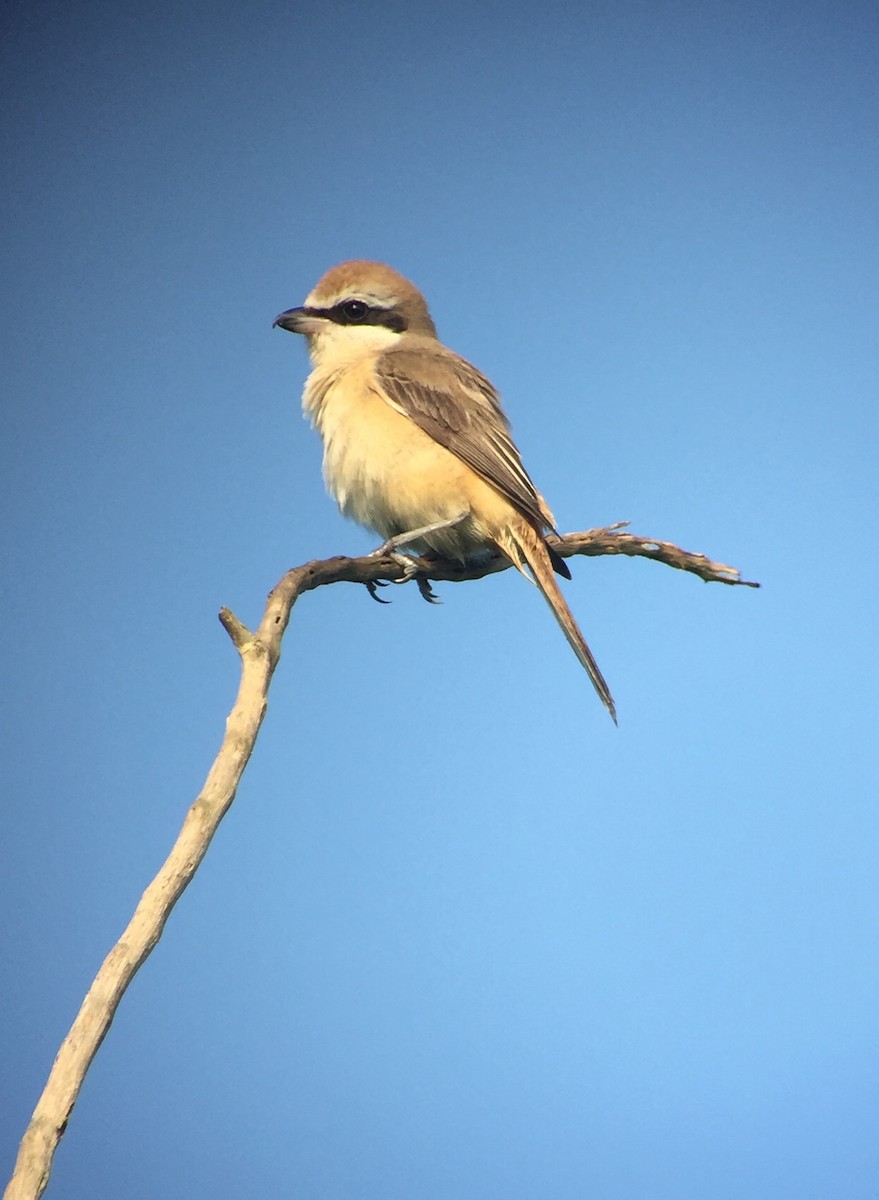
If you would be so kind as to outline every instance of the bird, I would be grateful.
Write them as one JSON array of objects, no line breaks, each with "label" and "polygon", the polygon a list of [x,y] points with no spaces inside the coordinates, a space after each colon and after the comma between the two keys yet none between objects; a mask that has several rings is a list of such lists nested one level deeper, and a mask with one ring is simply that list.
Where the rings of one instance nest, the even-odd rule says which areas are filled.
[{"label": "bird", "polygon": [[618,721],[612,694],[554,577],[571,578],[566,562],[547,542],[547,532],[557,533],[554,516],[525,469],[497,391],[483,373],[440,341],[426,301],[416,286],[395,269],[381,262],[357,259],[343,262],[326,271],[302,304],[278,315],[273,326],[305,336],[312,365],[302,396],[303,410],[323,439],[323,479],[343,514],[386,539],[382,553],[401,547],[463,562],[498,551],[539,589],[614,722]]}]

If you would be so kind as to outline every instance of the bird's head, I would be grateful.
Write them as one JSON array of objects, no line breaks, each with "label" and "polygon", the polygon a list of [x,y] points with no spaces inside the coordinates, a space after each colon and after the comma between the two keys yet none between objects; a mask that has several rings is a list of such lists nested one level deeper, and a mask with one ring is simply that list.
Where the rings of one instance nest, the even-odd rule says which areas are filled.
[{"label": "bird's head", "polygon": [[436,330],[424,298],[414,285],[392,268],[382,263],[365,260],[351,260],[329,269],[309,294],[303,306],[284,311],[276,319],[273,325],[307,336],[311,356],[315,364],[329,356],[353,356],[366,351],[385,348],[394,344],[405,334],[436,338]]}]

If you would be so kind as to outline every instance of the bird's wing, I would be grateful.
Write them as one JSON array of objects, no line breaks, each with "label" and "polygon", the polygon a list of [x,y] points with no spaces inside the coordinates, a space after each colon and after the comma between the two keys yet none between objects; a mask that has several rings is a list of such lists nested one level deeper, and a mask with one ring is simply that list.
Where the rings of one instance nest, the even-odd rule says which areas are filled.
[{"label": "bird's wing", "polygon": [[489,381],[471,364],[451,352],[432,348],[391,349],[378,356],[375,367],[377,381],[386,399],[396,410],[410,419],[432,438],[453,453],[508,499],[537,529],[554,528],[552,515],[525,469],[509,431],[509,424],[501,408],[498,395]]}]

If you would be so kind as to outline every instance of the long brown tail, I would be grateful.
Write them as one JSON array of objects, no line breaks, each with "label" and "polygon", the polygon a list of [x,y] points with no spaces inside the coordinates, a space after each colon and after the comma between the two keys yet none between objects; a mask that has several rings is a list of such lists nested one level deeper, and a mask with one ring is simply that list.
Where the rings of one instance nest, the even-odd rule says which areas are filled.
[{"label": "long brown tail", "polygon": [[542,536],[529,524],[523,520],[517,527],[508,529],[501,545],[503,550],[520,571],[526,562],[534,580],[551,610],[576,656],[589,675],[595,689],[616,724],[617,720],[614,702],[607,684],[596,662],[556,581],[549,550]]}]

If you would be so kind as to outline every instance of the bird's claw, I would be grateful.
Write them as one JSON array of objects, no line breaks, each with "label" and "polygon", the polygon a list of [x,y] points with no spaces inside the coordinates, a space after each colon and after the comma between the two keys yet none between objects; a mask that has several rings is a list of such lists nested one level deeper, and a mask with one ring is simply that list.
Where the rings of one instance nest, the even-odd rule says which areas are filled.
[{"label": "bird's claw", "polygon": [[420,594],[425,601],[432,604],[442,604],[441,600],[434,592],[431,586],[430,580],[424,575],[417,575],[416,581]]},{"label": "bird's claw", "polygon": [[387,586],[387,581],[376,580],[374,581],[366,581],[365,585],[372,599],[378,603],[387,605],[392,601],[382,599],[377,593],[377,588]]}]

